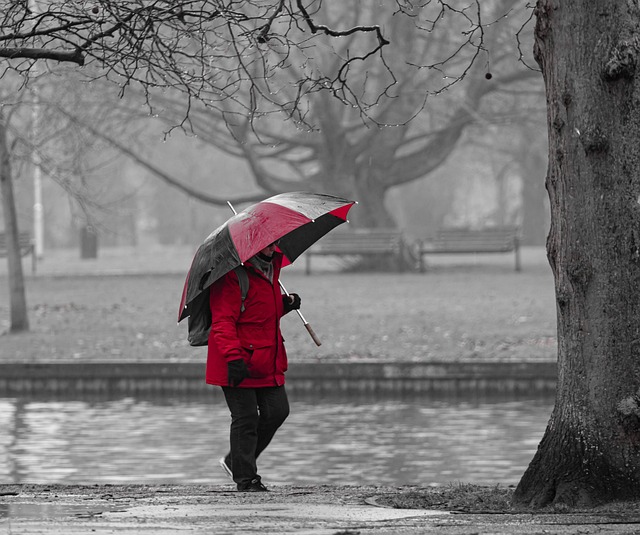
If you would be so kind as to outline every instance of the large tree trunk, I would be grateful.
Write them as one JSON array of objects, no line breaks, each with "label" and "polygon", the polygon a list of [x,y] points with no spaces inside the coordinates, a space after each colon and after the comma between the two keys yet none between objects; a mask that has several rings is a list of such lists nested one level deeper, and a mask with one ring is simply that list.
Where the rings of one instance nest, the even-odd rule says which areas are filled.
[{"label": "large tree trunk", "polygon": [[558,326],[558,382],[555,408],[537,452],[516,490],[516,500],[538,506],[553,503],[588,505],[600,502],[640,497],[640,226],[640,87],[637,73],[640,20],[637,3],[605,0],[539,0],[536,9],[536,54],[546,82],[550,154],[547,181],[551,207],[551,227],[548,243],[548,255],[555,279]]},{"label": "large tree trunk", "polygon": [[2,202],[7,246],[8,278],[10,293],[10,332],[16,332],[28,330],[29,326],[26,302],[24,281],[20,251],[19,250],[17,218],[14,198],[8,147],[4,119],[0,111],[0,195]]}]

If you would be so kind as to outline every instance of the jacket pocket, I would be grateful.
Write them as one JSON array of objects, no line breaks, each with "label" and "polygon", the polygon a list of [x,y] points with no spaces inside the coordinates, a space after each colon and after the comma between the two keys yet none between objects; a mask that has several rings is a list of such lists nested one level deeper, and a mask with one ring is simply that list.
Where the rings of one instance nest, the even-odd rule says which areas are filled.
[{"label": "jacket pocket", "polygon": [[272,376],[275,371],[275,345],[262,342],[243,342],[242,345],[249,355],[249,359],[247,365],[251,378],[262,378]]}]

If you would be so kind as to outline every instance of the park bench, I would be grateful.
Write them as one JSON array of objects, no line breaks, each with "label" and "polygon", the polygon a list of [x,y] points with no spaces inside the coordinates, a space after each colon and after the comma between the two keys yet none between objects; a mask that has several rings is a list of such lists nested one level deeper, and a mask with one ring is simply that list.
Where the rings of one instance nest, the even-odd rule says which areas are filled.
[{"label": "park bench", "polygon": [[311,274],[311,257],[316,256],[365,257],[383,256],[387,258],[391,258],[397,271],[403,271],[414,263],[411,258],[411,252],[406,245],[402,232],[394,229],[358,229],[347,231],[334,231],[322,238],[306,251],[306,275]]},{"label": "park bench", "polygon": [[521,271],[519,231],[517,227],[489,227],[481,229],[474,229],[454,227],[448,228],[441,228],[433,239],[425,241],[419,243],[416,251],[419,261],[419,266],[421,273],[425,270],[423,256],[431,254],[448,254],[515,253],[515,271]]},{"label": "park bench", "polygon": [[[21,256],[25,256],[31,253],[32,261],[32,272],[36,273],[36,260],[35,247],[29,233],[25,232],[21,232],[18,237],[19,251]],[[0,232],[0,257],[6,257],[8,254],[6,234],[5,232]]]}]

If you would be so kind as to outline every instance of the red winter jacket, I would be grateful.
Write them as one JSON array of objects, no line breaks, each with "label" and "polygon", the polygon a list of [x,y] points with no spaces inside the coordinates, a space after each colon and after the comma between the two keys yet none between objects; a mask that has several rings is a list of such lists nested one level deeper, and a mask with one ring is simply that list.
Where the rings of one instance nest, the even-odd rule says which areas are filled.
[{"label": "red winter jacket", "polygon": [[208,354],[206,370],[206,382],[213,385],[228,386],[228,376],[227,363],[233,359],[244,358],[251,377],[242,381],[238,387],[251,388],[284,385],[284,374],[288,366],[284,342],[280,329],[280,319],[284,313],[283,299],[279,286],[278,279],[282,263],[282,253],[275,253],[273,263],[274,269],[273,284],[263,274],[248,263],[245,264],[249,280],[248,292],[244,302],[245,310],[241,312],[241,291],[236,273],[232,270],[214,283],[210,288],[210,306],[212,314],[212,326],[208,341]]}]

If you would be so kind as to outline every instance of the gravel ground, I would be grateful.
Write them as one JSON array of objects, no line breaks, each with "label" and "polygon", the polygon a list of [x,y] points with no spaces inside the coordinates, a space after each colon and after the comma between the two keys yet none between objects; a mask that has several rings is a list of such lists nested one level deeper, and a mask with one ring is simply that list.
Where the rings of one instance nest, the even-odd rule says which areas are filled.
[{"label": "gravel ground", "polygon": [[221,486],[172,486],[126,485],[66,486],[0,485],[0,528],[6,528],[7,533],[45,533],[65,535],[86,533],[159,534],[189,533],[193,534],[226,533],[244,533],[279,534],[286,533],[334,535],[398,534],[413,535],[432,533],[448,535],[477,534],[548,534],[567,535],[592,533],[638,534],[637,525],[640,521],[635,508],[568,512],[514,513],[510,511],[470,511],[454,513],[443,510],[392,509],[376,506],[376,501],[402,489],[382,487],[279,487],[268,493],[239,493]]}]

